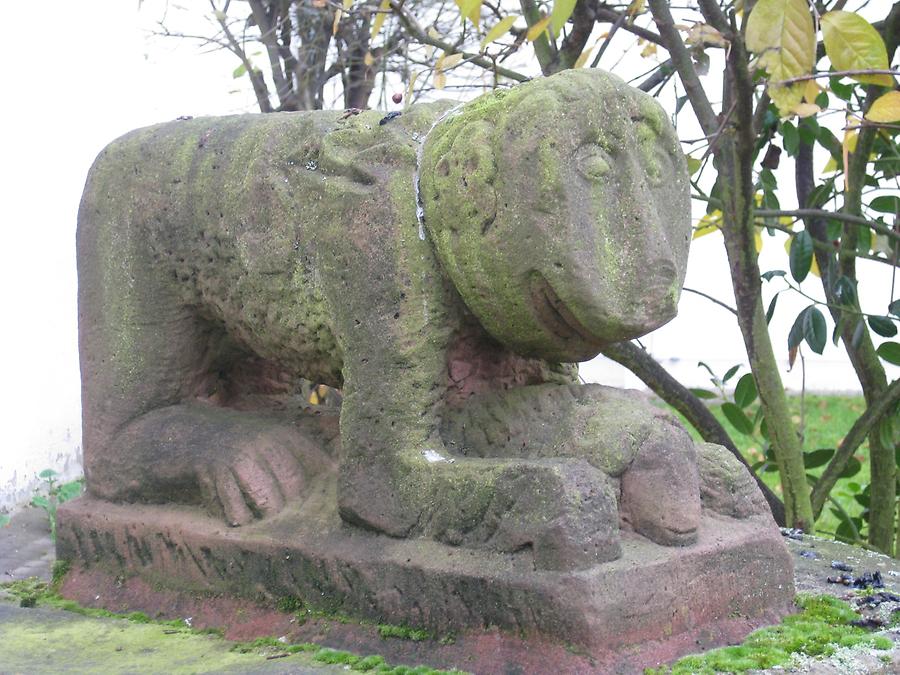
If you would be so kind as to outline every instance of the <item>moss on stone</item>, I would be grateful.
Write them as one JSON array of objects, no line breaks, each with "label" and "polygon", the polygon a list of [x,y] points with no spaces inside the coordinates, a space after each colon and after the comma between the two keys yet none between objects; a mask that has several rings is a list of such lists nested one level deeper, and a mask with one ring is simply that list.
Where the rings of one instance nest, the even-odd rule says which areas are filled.
[{"label": "moss on stone", "polygon": [[416,642],[430,640],[435,640],[434,634],[423,629],[416,629],[405,625],[383,624],[378,624],[378,630],[379,634],[383,639],[394,638]]},{"label": "moss on stone", "polygon": [[[53,659],[47,665],[67,663],[79,668],[87,659],[90,672],[220,672],[224,670],[247,668],[258,662],[259,653],[309,654],[314,662],[347,666],[348,670],[393,675],[446,675],[463,672],[437,670],[424,666],[391,666],[379,655],[362,656],[309,643],[288,644],[273,636],[265,636],[249,641],[234,643],[222,650],[222,629],[193,629],[180,620],[158,621],[141,612],[118,614],[102,609],[88,608],[61,597],[51,585],[36,578],[0,584],[0,588],[25,607],[43,607],[68,611],[82,616],[59,623],[24,619],[9,631],[5,625],[4,641],[0,641],[0,662],[16,671],[34,670],[41,658]],[[434,635],[424,630],[382,623],[378,628],[380,636],[419,641],[436,639]],[[92,619],[116,619],[128,621],[128,629],[113,623],[99,622]],[[300,600],[291,597],[280,600],[277,605],[295,607]],[[177,640],[176,646],[166,640]]]},{"label": "moss on stone", "polygon": [[864,646],[880,650],[890,649],[894,644],[889,638],[849,625],[860,616],[847,604],[831,596],[823,595],[797,594],[796,603],[802,610],[799,614],[786,617],[779,625],[764,628],[751,633],[740,645],[711,650],[703,654],[684,657],[670,666],[645,670],[645,675],[703,675],[720,672],[735,673],[787,665],[796,654],[815,657],[832,655],[837,649]]}]

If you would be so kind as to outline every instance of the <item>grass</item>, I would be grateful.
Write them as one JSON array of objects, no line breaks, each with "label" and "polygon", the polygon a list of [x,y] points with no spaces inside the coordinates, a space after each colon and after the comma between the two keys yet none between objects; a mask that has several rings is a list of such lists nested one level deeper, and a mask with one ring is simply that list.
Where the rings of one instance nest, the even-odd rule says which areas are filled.
[{"label": "grass", "polygon": [[[803,429],[805,453],[825,448],[836,448],[854,422],[866,410],[863,396],[812,395],[807,394],[801,403],[800,396],[789,396],[789,404],[793,421]],[[839,480],[831,494],[851,517],[859,516],[864,508],[853,498],[869,483],[869,466],[868,443],[864,442],[857,450],[855,457],[861,464],[861,469],[855,476]],[[720,405],[713,403],[709,407],[751,465],[765,459],[758,429],[753,437],[740,433],[723,414]],[[827,504],[816,524],[816,532],[825,536],[833,537],[840,521],[831,511],[832,504]],[[760,476],[780,497],[782,493],[777,471],[761,471]],[[758,407],[758,402],[751,405],[747,410],[748,418],[753,419]],[[679,415],[681,420],[695,438],[699,440],[699,434]],[[808,470],[811,475],[818,476],[823,472],[824,466]]]}]

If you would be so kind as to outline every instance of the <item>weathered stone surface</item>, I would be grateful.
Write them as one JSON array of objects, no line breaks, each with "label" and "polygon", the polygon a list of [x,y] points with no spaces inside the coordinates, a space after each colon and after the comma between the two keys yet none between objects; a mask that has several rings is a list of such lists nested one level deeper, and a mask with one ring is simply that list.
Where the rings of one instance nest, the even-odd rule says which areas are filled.
[{"label": "weathered stone surface", "polygon": [[[623,535],[621,558],[580,572],[535,571],[532,551],[503,555],[448,546],[425,540],[398,540],[345,527],[335,511],[333,478],[301,505],[288,505],[280,514],[235,530],[196,510],[170,506],[117,505],[88,498],[62,506],[58,552],[77,563],[62,592],[89,605],[193,617],[194,625],[227,626],[230,636],[240,639],[287,632],[286,619],[273,610],[281,598],[297,598],[304,614],[307,609],[387,623],[424,627],[440,636],[453,634],[461,648],[442,651],[435,642],[416,655],[416,660],[440,666],[455,665],[477,673],[508,672],[510,663],[532,663],[524,672],[548,672],[546,664],[528,650],[560,658],[566,645],[579,657],[562,663],[578,663],[565,672],[628,672],[708,646],[739,638],[754,628],[791,611],[792,565],[777,528],[765,517],[735,520],[709,514],[701,520],[697,544],[687,547],[661,547],[632,532]],[[331,632],[320,627],[312,634],[301,632],[294,639],[310,639],[363,652],[376,647],[354,643],[351,635],[329,642]],[[493,648],[472,654],[485,629],[498,629],[509,646],[498,664],[494,638],[486,640]],[[384,654],[392,645],[382,644],[376,651]]]},{"label": "weathered stone surface", "polygon": [[[314,112],[185,120],[134,131],[105,148],[91,170],[78,218],[79,299],[86,480],[91,500],[62,511],[60,549],[66,555],[139,561],[159,583],[219,576],[242,560],[227,591],[239,594],[287,573],[303,598],[319,583],[348,611],[429,624],[439,614],[462,626],[470,604],[446,595],[476,593],[494,603],[473,621],[561,637],[573,631],[586,644],[598,645],[594,624],[613,621],[617,566],[631,559],[630,575],[663,573],[650,560],[690,561],[711,549],[696,541],[719,513],[748,537],[771,538],[755,489],[742,467],[696,447],[676,421],[626,393],[594,385],[578,385],[573,361],[590,358],[606,343],[642,335],[674,317],[690,235],[687,173],[674,132],[657,102],[604,72],[570,71],[454,107],[449,102],[417,106],[391,121],[375,113]],[[340,418],[301,399],[301,378],[342,388]],[[759,568],[782,563],[775,543],[761,547]],[[477,558],[479,567],[454,577],[443,564]],[[520,609],[546,618],[501,617],[509,595]],[[790,583],[764,596],[773,608],[786,606]],[[397,600],[372,574],[392,579],[404,596]],[[300,569],[288,564],[273,542],[306,562]],[[709,579],[732,568],[705,561]],[[509,563],[521,578],[490,576]],[[637,540],[645,568],[627,550]],[[721,604],[699,593],[695,606]],[[442,564],[411,563],[426,554]],[[104,530],[98,514],[118,523]],[[206,564],[195,550],[215,552]],[[331,567],[351,575],[340,582]]]}]

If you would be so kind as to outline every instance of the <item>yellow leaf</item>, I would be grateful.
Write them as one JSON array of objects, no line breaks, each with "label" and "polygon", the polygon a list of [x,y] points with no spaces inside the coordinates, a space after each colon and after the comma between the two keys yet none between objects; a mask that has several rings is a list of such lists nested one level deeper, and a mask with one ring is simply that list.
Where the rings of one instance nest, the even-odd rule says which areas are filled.
[{"label": "yellow leaf", "polygon": [[815,101],[822,89],[816,82],[814,79],[810,79],[805,83],[803,97],[807,103],[815,103]]},{"label": "yellow leaf", "polygon": [[313,405],[319,405],[320,401],[317,390],[313,389],[308,398],[308,402]]},{"label": "yellow leaf", "polygon": [[338,31],[340,22],[344,11],[340,8],[336,10],[332,27],[332,34],[336,35]]},{"label": "yellow leaf", "polygon": [[591,53],[597,45],[595,45],[589,49],[585,49],[575,60],[575,64],[572,68],[584,68],[584,65],[591,56]]},{"label": "yellow leaf", "polygon": [[474,24],[476,28],[478,27],[480,20],[482,0],[454,0],[459,9],[462,17],[467,18]]},{"label": "yellow leaf", "polygon": [[371,52],[367,51],[364,57],[364,64],[367,66],[372,66],[374,63],[374,58]]},{"label": "yellow leaf", "polygon": [[[435,26],[430,26],[427,31],[428,36],[435,40],[439,40],[441,37],[440,33],[433,27]],[[435,47],[432,45],[426,45],[425,52],[426,60],[430,60],[433,55]]]},{"label": "yellow leaf", "polygon": [[458,64],[463,59],[463,54],[459,53],[449,54],[445,53],[436,61],[435,70],[440,71],[449,70]]},{"label": "yellow leaf", "polygon": [[379,6],[379,11],[376,15],[372,24],[370,36],[372,40],[378,35],[387,17],[387,13],[390,9],[390,0],[382,0]]},{"label": "yellow leaf", "polygon": [[502,37],[507,34],[518,17],[516,14],[502,18],[498,23],[494,25],[481,42],[480,46],[483,51],[488,44],[489,44]]},{"label": "yellow leaf", "polygon": [[576,61],[572,67],[576,69],[584,67],[591,54],[596,44],[590,48],[585,50],[581,53]]},{"label": "yellow leaf", "polygon": [[409,107],[412,101],[414,89],[415,84],[419,75],[419,71],[413,71],[408,82],[404,98],[405,102],[405,108]]},{"label": "yellow leaf", "polygon": [[542,19],[531,26],[526,34],[526,39],[528,42],[532,42],[536,40],[546,31],[551,19],[551,16],[547,16]]},{"label": "yellow leaf", "polygon": [[827,162],[822,171],[823,175],[824,174],[835,172],[839,169],[836,161],[834,157],[831,157]]},{"label": "yellow leaf", "polygon": [[845,133],[842,143],[842,157],[844,174],[847,174],[849,155],[855,151],[858,140],[858,131],[848,129]]},{"label": "yellow leaf", "polygon": [[759,0],[753,8],[747,20],[746,39],[747,48],[759,56],[759,65],[769,73],[770,81],[768,92],[782,115],[789,114],[793,107],[801,102],[806,84],[780,85],[780,81],[810,73],[814,65],[816,40],[813,22],[806,0]]},{"label": "yellow leaf", "polygon": [[754,231],[754,244],[757,255],[760,253],[763,247],[763,239],[759,229],[757,227]]},{"label": "yellow leaf", "polygon": [[868,121],[879,123],[890,123],[900,121],[900,91],[891,91],[881,96],[874,102],[865,116]]},{"label": "yellow leaf", "polygon": [[722,218],[722,211],[717,209],[712,212],[703,216],[694,230],[692,239],[696,239],[719,230]]},{"label": "yellow leaf", "polygon": [[657,45],[649,41],[642,50],[640,54],[642,58],[647,58],[655,55],[657,51]]},{"label": "yellow leaf", "polygon": [[446,83],[446,75],[441,71],[435,72],[434,81],[434,85],[435,89],[442,90]]},{"label": "yellow leaf", "polygon": [[352,6],[353,2],[353,0],[343,0],[342,7],[344,11],[345,11],[349,10]]},{"label": "yellow leaf", "polygon": [[697,23],[691,27],[685,40],[688,45],[695,46],[727,47],[728,42],[718,30],[708,24],[702,23]]},{"label": "yellow leaf", "polygon": [[553,8],[550,15],[551,20],[550,25],[551,34],[555,38],[559,33],[562,28],[571,16],[575,8],[577,0],[554,0]]},{"label": "yellow leaf", "polygon": [[646,0],[632,0],[627,10],[627,14],[632,17],[642,13],[646,4]]},{"label": "yellow leaf", "polygon": [[817,105],[813,103],[805,103],[801,102],[794,106],[790,111],[802,118],[809,117],[814,115],[821,111],[821,108]]},{"label": "yellow leaf", "polygon": [[702,164],[701,160],[693,157],[689,155],[686,155],[686,159],[689,173],[689,175],[694,175],[701,168]]},{"label": "yellow leaf", "polygon": [[[833,67],[838,71],[876,69],[889,69],[887,51],[884,42],[876,29],[857,13],[842,11],[831,11],[822,16],[821,21],[825,50]],[[855,75],[850,77],[860,82],[885,86],[893,86],[893,78],[885,73],[875,75]]]}]

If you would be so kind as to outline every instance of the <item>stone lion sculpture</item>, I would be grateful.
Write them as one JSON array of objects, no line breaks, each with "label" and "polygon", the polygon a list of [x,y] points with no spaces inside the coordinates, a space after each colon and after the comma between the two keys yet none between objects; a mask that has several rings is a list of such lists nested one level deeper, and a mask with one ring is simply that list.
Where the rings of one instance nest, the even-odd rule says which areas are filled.
[{"label": "stone lion sculpture", "polygon": [[[590,359],[607,343],[643,336],[675,316],[690,238],[688,177],[675,133],[657,102],[606,73],[580,69],[493,93],[461,106],[445,102],[414,106],[397,118],[326,111],[182,120],[132,132],[105,148],[91,170],[78,218],[79,300],[86,480],[92,495],[109,500],[204,504],[234,527],[273,515],[308,492],[337,462],[337,505],[344,523],[396,537],[426,536],[450,544],[509,552],[530,550],[539,569],[582,569],[620,556],[619,527],[629,527],[662,545],[689,545],[696,536],[703,494],[707,506],[740,518],[766,509],[748,474],[720,447],[695,444],[672,418],[625,391],[578,383],[574,362]],[[287,404],[299,377],[342,389],[338,460],[322,429]]]}]

